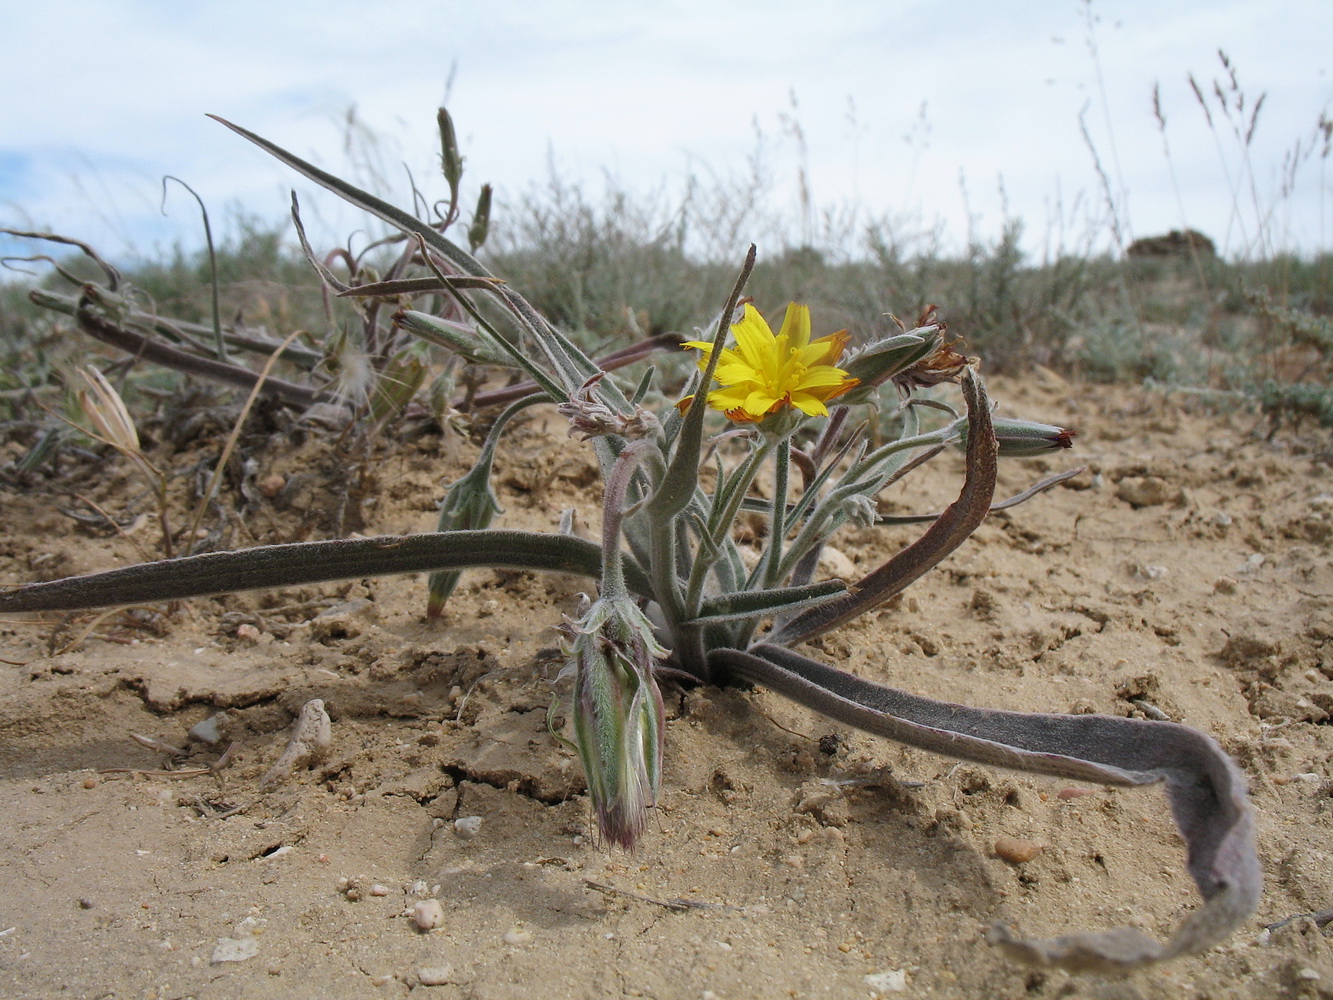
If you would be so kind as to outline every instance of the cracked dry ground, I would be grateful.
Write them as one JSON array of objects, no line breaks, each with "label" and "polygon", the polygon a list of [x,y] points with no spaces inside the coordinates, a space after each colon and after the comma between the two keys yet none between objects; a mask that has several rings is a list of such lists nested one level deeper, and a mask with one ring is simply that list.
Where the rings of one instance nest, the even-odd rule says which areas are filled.
[{"label": "cracked dry ground", "polygon": [[[594,846],[577,763],[545,730],[559,660],[552,626],[589,584],[573,578],[484,571],[467,574],[443,622],[424,621],[424,580],[401,578],[221,598],[52,626],[3,622],[0,713],[0,995],[7,997],[520,997],[700,997],[862,996],[903,986],[908,997],[1333,997],[1333,950],[1319,925],[1303,915],[1333,907],[1333,865],[1329,855],[1333,689],[1333,491],[1326,440],[1287,435],[1264,443],[1248,415],[1202,416],[1138,391],[1047,382],[993,384],[1003,409],[1077,426],[1077,452],[1002,466],[1004,495],[1066,464],[1089,463],[1089,474],[986,523],[971,542],[899,600],[817,645],[811,653],[865,676],[945,699],[1014,709],[1135,713],[1180,720],[1212,734],[1239,760],[1253,787],[1267,891],[1258,915],[1223,948],[1118,982],[1034,973],[1008,965],[981,938],[996,919],[1034,935],[1133,922],[1162,937],[1196,900],[1159,790],[1083,789],[952,762],[843,730],[761,691],[666,688],[669,716],[663,802],[637,854],[608,853]],[[333,486],[355,460],[273,429],[243,442],[255,478],[224,488],[233,547],[327,534],[336,515],[347,529],[382,534],[431,528],[441,481],[458,477],[476,448],[465,440],[430,437],[381,445],[352,494]],[[156,546],[148,499],[122,462],[5,492],[0,582],[10,584],[124,565]],[[599,496],[591,463],[550,412],[515,429],[496,475],[507,524],[549,530],[571,505],[587,527]],[[190,728],[222,711],[239,757],[223,772],[173,779],[104,769],[161,769],[164,759],[129,733],[181,744]],[[259,790],[303,703],[318,696],[334,718],[332,754],[268,791]],[[950,454],[888,496],[893,511],[939,509],[955,493],[962,462]],[[831,565],[851,573],[876,565],[918,528],[842,535]],[[157,449],[154,460],[181,474],[218,453],[217,434]],[[111,535],[61,514],[79,492],[131,527]],[[444,904],[444,926],[423,934],[405,914],[424,893]],[[1041,851],[1024,863],[995,856],[1003,837]],[[207,766],[221,749],[196,742],[178,767]],[[247,960],[213,963],[221,938]],[[458,835],[460,817],[481,817],[475,837]]]}]

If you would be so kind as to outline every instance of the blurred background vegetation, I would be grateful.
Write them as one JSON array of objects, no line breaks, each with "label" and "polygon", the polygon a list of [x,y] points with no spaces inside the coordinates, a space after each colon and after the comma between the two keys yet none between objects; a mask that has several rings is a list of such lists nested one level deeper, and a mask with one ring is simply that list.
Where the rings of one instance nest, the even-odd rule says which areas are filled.
[{"label": "blurred background vegetation", "polygon": [[[997,240],[968,239],[963,252],[944,253],[936,234],[890,218],[870,218],[856,206],[821,209],[805,200],[796,220],[769,211],[762,163],[744,177],[695,176],[678,198],[627,191],[608,178],[596,193],[556,175],[513,200],[494,203],[478,257],[596,357],[663,333],[692,340],[724,301],[748,242],[757,242],[761,254],[748,291],[767,314],[796,299],[811,306],[818,335],[847,327],[854,345],[895,329],[895,315],[908,324],[931,303],[986,372],[1021,376],[1040,364],[1074,380],[1145,383],[1182,390],[1205,404],[1247,407],[1266,418],[1267,429],[1309,421],[1333,427],[1333,392],[1329,389],[1331,256],[1287,253],[1267,226],[1274,206],[1249,205],[1238,182],[1233,215],[1250,223],[1244,250],[1219,257],[1207,235],[1187,230],[1126,243],[1104,170],[1104,206],[1082,223],[1083,238],[1065,238],[1076,226],[1048,221],[1041,257],[1023,252],[1025,219],[1007,219]],[[212,342],[214,266],[222,327],[259,345],[243,363],[256,371],[268,350],[294,334],[294,352],[279,373],[309,387],[346,389],[347,372],[361,363],[386,379],[411,369],[413,383],[387,410],[364,395],[360,418],[374,410],[376,428],[410,409],[414,393],[437,420],[446,418],[460,381],[482,377],[446,352],[394,338],[389,309],[330,295],[296,242],[292,227],[233,209],[215,257],[178,249],[165,259],[124,266],[117,307],[146,330],[160,316],[200,346]],[[153,369],[83,337],[69,312],[33,302],[35,287],[76,300],[80,282],[108,283],[93,258],[34,240],[32,261],[7,260],[12,276],[0,286],[0,413],[8,433],[31,441],[76,367],[96,355],[116,365],[130,408],[159,405],[162,395],[195,376]],[[315,248],[315,254],[353,285],[376,280],[398,265],[402,276],[427,273],[402,257],[402,243],[372,243],[364,250]],[[1250,103],[1250,128],[1228,128],[1222,110],[1247,107],[1244,96],[1220,91],[1211,99],[1196,89],[1201,108],[1245,161],[1261,101]],[[1313,131],[1294,145],[1289,172],[1317,170],[1323,184],[1333,124],[1322,114]],[[449,314],[448,304],[436,296],[392,303]],[[1108,227],[1116,250],[1096,252]],[[688,358],[660,362],[686,372]],[[478,220],[455,212],[460,229]]]}]

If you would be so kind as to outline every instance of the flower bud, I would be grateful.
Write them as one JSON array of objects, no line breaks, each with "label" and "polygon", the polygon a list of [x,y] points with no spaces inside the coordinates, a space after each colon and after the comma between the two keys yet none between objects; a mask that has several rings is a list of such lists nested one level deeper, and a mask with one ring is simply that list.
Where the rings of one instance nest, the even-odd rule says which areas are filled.
[{"label": "flower bud", "polygon": [[632,849],[646,826],[648,808],[656,805],[660,787],[664,705],[652,671],[655,660],[668,654],[655,639],[652,624],[634,602],[627,598],[603,598],[594,603],[578,623],[568,622],[563,631],[573,639],[569,658],[574,669],[573,715],[574,741],[582,763],[601,838],[626,849]]},{"label": "flower bud", "polygon": [[[490,486],[491,463],[488,459],[478,462],[469,473],[452,486],[442,502],[437,531],[486,529],[500,509],[497,499]],[[458,570],[431,572],[428,583],[429,590],[427,610],[427,618],[438,618],[456,586],[461,574]]]},{"label": "flower bud", "polygon": [[451,198],[456,201],[459,185],[463,171],[463,158],[458,147],[454,125],[451,116],[445,108],[438,108],[437,120],[441,141],[441,165],[443,174],[450,188]]},{"label": "flower bud", "polygon": [[514,360],[490,342],[486,337],[472,326],[445,319],[415,310],[400,309],[393,316],[394,325],[428,341],[447,348],[462,356],[471,363],[516,368]]},{"label": "flower bud", "polygon": [[488,235],[492,196],[492,185],[483,183],[479,196],[472,223],[468,231],[470,252],[474,253],[482,246]]},{"label": "flower bud", "polygon": [[873,499],[863,494],[855,494],[844,498],[841,504],[841,513],[852,526],[862,528],[870,527],[874,525],[878,516],[878,507]]},{"label": "flower bud", "polygon": [[[1063,449],[1072,448],[1073,430],[1039,422],[1010,418],[994,417],[992,421],[998,446],[998,454],[1002,457],[1029,457]],[[963,425],[961,433],[960,444],[965,448],[967,440],[967,424]]]},{"label": "flower bud", "polygon": [[842,362],[847,373],[858,380],[860,384],[844,396],[840,402],[851,404],[866,400],[884,383],[931,353],[937,345],[938,337],[933,327],[883,338],[865,346]]}]

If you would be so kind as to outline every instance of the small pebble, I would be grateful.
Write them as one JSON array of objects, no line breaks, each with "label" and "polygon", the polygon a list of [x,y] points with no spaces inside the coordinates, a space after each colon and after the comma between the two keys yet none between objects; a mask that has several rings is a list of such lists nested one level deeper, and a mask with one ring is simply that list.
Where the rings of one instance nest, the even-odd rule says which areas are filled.
[{"label": "small pebble", "polygon": [[820,553],[818,563],[819,567],[834,577],[849,581],[857,579],[859,575],[854,562],[843,552],[832,546],[825,546]]},{"label": "small pebble", "polygon": [[1032,841],[1017,838],[1001,837],[994,842],[994,854],[1002,860],[1012,863],[1019,864],[1031,861],[1039,855],[1043,849],[1042,845]]},{"label": "small pebble", "polygon": [[505,933],[502,938],[505,944],[513,946],[524,946],[530,944],[534,941],[534,935],[529,931],[515,926]]},{"label": "small pebble", "polygon": [[214,964],[244,961],[254,957],[258,953],[259,943],[254,937],[234,938],[223,938],[218,939],[210,961]]},{"label": "small pebble", "polygon": [[443,926],[445,919],[445,913],[442,905],[438,899],[419,900],[413,907],[413,921],[420,930],[427,931]]},{"label": "small pebble", "polygon": [[218,712],[193,726],[188,732],[189,738],[210,745],[217,745],[223,738],[223,730],[230,720],[226,712]]},{"label": "small pebble", "polygon": [[867,975],[863,977],[865,983],[868,988],[877,993],[892,993],[905,992],[907,987],[907,972],[903,969],[887,970],[877,973]]},{"label": "small pebble", "polygon": [[1145,477],[1128,477],[1121,480],[1117,487],[1117,496],[1122,500],[1136,507],[1160,505],[1174,500],[1179,494],[1179,489],[1172,486],[1160,477],[1147,476]]},{"label": "small pebble", "polygon": [[89,910],[94,908],[95,904],[92,900],[86,897],[83,897],[78,900],[79,907],[84,910]]},{"label": "small pebble", "polygon": [[92,789],[98,787],[98,780],[93,777],[88,777],[83,780],[82,787],[86,789]]},{"label": "small pebble", "polygon": [[499,602],[495,599],[488,599],[482,603],[477,612],[477,617],[488,617],[494,615],[499,609]]},{"label": "small pebble", "polygon": [[1251,573],[1256,571],[1264,565],[1265,557],[1262,553],[1252,553],[1241,566],[1237,568],[1236,572],[1241,573]]},{"label": "small pebble", "polygon": [[453,966],[447,965],[417,968],[417,978],[423,986],[433,986],[444,985],[450,982],[454,974]]},{"label": "small pebble", "polygon": [[1226,595],[1231,595],[1236,592],[1238,584],[1236,580],[1229,576],[1223,575],[1216,578],[1213,583],[1213,589],[1215,593]]},{"label": "small pebble", "polygon": [[1322,977],[1318,971],[1309,967],[1303,967],[1296,972],[1294,978],[1301,981],[1319,981]]},{"label": "small pebble", "polygon": [[258,628],[252,624],[247,623],[243,623],[238,626],[235,633],[237,638],[250,643],[257,643],[262,634]]},{"label": "small pebble", "polygon": [[370,886],[369,895],[377,897],[381,897],[389,895],[390,891],[388,887],[377,883]]},{"label": "small pebble", "polygon": [[259,491],[265,498],[272,499],[282,492],[286,485],[286,479],[281,475],[275,473],[262,477],[257,484]]},{"label": "small pebble", "polygon": [[478,816],[461,817],[454,822],[455,833],[459,838],[467,840],[473,839],[479,834],[482,823],[482,817]]}]

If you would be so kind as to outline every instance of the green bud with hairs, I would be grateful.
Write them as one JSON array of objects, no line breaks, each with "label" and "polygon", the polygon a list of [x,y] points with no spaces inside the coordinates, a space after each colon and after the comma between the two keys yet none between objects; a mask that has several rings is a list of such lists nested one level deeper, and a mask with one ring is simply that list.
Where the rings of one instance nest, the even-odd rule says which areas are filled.
[{"label": "green bud with hairs", "polygon": [[573,713],[574,744],[582,762],[602,841],[632,850],[647,825],[647,809],[656,805],[660,789],[664,714],[663,699],[653,675],[654,662],[669,654],[655,639],[653,626],[632,598],[602,598],[592,604],[578,622],[568,622],[562,630],[572,639],[569,659],[574,672]]},{"label": "green bud with hairs", "polygon": [[[999,457],[1030,457],[1073,447],[1074,430],[1035,421],[998,417],[992,417]],[[960,444],[966,448],[967,428],[965,423],[961,430]]]}]

